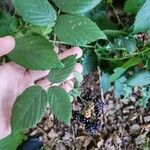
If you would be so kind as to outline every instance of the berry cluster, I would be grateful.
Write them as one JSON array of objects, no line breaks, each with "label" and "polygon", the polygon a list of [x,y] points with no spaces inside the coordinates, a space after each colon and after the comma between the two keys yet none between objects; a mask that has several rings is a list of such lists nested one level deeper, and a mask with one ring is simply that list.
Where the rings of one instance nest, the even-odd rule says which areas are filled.
[{"label": "berry cluster", "polygon": [[[81,104],[83,106],[81,111],[73,111],[73,120],[76,121],[77,124],[81,124],[81,123],[85,125],[85,131],[91,134],[94,134],[98,132],[101,126],[100,117],[103,111],[104,103],[100,98],[101,97],[97,97],[93,99],[92,100],[91,91],[92,90],[89,90],[85,93],[87,94],[82,95],[82,97],[77,97],[77,102]],[[85,113],[83,113],[87,110],[85,109],[89,109],[87,111],[89,112],[90,110],[90,117],[85,115]],[[89,108],[89,107],[92,102],[92,105],[93,103],[92,108]]]}]

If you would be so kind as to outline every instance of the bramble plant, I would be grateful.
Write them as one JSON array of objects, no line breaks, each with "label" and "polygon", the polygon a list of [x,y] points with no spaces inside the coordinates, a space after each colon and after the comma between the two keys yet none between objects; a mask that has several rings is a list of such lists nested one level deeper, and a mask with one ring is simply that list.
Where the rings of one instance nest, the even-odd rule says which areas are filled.
[{"label": "bramble plant", "polygon": [[[100,0],[93,0],[95,1],[86,0],[82,2],[80,1],[72,1],[70,4],[70,1],[61,1],[57,0],[49,2],[46,0],[27,0],[23,1],[19,0],[12,0],[13,10],[7,11],[4,9],[0,11],[0,22],[1,26],[0,31],[0,36],[13,35],[16,39],[16,46],[14,50],[6,56],[11,60],[27,69],[36,70],[47,70],[51,69],[48,79],[52,84],[59,83],[63,83],[72,72],[75,66],[76,58],[75,56],[71,56],[61,61],[58,59],[57,55],[53,49],[56,43],[62,43],[74,46],[80,46],[88,44],[95,41],[99,39],[106,39],[106,36],[93,21],[81,14],[81,13],[85,13],[93,8],[102,1]],[[32,86],[27,89],[19,96],[17,98],[13,107],[11,119],[11,126],[13,135],[28,128],[33,127],[41,118],[44,114],[47,107],[47,103],[49,103],[51,109],[54,114],[59,120],[64,122],[69,125],[70,123],[72,109],[71,108],[71,102],[69,94],[59,87],[53,86],[49,88],[47,92],[39,86]],[[6,2],[1,0],[1,5],[5,6]],[[75,72],[78,77],[82,76]],[[58,39],[59,41],[54,40]]]},{"label": "bramble plant", "polygon": [[[12,5],[8,11],[5,7],[6,3],[5,0],[0,1],[1,6],[0,15],[0,36],[13,35],[16,39],[16,46],[14,50],[7,55],[8,61],[11,60],[27,69],[36,70],[51,70],[48,77],[49,81],[53,83],[63,83],[72,72],[76,62],[75,56],[71,56],[61,61],[58,59],[57,55],[53,49],[56,44],[63,44],[73,46],[81,46],[84,51],[84,55],[81,61],[84,68],[84,74],[88,74],[99,67],[102,71],[103,69],[100,86],[105,93],[110,87],[113,82],[114,84],[116,97],[123,95],[126,97],[132,93],[132,87],[136,86],[140,86],[143,93],[141,101],[141,105],[145,107],[150,97],[149,90],[148,90],[150,82],[150,56],[149,39],[150,31],[150,0],[131,0],[133,1],[127,0],[124,5],[124,8],[121,14],[118,14],[116,9],[113,5],[113,0],[40,0],[12,0]],[[41,86],[32,86],[27,89],[19,96],[18,96],[14,105],[11,120],[12,133],[13,135],[8,137],[0,142],[0,149],[5,149],[3,145],[8,145],[9,141],[15,136],[21,137],[20,136],[19,132],[32,127],[40,120],[46,110],[48,103],[56,118],[69,125],[70,123],[72,110],[70,96],[69,94],[59,87],[54,86],[45,91]],[[127,22],[122,19],[122,14],[125,14],[130,18],[136,17],[134,23],[131,21]],[[108,18],[107,12],[107,8],[111,8],[115,15],[115,19]],[[11,143],[12,149],[15,150],[19,140],[17,139]],[[78,79],[82,77],[76,73]]]}]

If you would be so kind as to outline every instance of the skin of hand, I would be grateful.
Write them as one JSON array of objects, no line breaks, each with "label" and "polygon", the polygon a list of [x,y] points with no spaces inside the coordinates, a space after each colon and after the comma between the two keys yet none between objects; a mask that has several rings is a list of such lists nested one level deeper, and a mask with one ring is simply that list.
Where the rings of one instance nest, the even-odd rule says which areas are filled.
[{"label": "skin of hand", "polygon": [[[27,88],[30,86],[35,85],[35,83],[43,87],[48,87],[46,86],[50,84],[47,78],[49,71],[34,71],[30,70],[28,71],[26,70],[22,67],[12,62],[8,63],[6,63],[0,66],[0,139],[4,138],[5,137],[11,133],[11,129],[10,122],[12,108],[16,98],[19,95]],[[9,36],[2,38],[0,38],[0,57],[10,52],[15,46],[15,41],[13,37]],[[59,58],[62,59],[67,57],[71,55],[77,55],[77,59],[78,58],[82,56],[82,52],[80,48],[78,47],[74,47],[58,55]],[[68,92],[72,89],[74,85],[73,79],[74,77],[72,73],[70,76],[61,86]],[[77,63],[74,70],[81,73],[83,69],[81,65],[82,64]]]}]

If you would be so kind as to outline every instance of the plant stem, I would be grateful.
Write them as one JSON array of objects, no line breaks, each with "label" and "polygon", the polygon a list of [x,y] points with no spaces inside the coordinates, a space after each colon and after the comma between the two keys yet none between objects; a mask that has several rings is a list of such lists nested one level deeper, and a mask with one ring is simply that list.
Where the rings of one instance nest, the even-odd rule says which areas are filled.
[{"label": "plant stem", "polygon": [[99,55],[101,55],[96,52],[98,56],[100,59],[106,60],[110,61],[121,60],[127,59],[135,56],[138,56],[149,51],[150,51],[150,48],[148,48],[138,53],[134,53],[126,56],[127,57],[117,58],[108,58],[99,56]]},{"label": "plant stem", "polygon": [[115,14],[119,24],[123,25],[123,24],[120,19],[113,5],[111,3],[111,6]]},{"label": "plant stem", "polygon": [[104,98],[104,93],[100,83],[101,81],[101,72],[100,67],[97,67],[99,76],[99,82],[101,95],[101,98],[103,102],[105,101]]},{"label": "plant stem", "polygon": [[[59,41],[49,40],[50,42],[59,44],[70,45],[64,42]],[[85,45],[80,45],[80,47],[91,48],[95,48],[95,46]]]}]

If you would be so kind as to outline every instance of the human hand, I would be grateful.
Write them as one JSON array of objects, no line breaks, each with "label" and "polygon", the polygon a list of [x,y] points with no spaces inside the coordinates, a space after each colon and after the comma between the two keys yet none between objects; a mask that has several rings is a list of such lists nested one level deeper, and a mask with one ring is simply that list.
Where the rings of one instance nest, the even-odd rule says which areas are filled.
[{"label": "human hand", "polygon": [[[35,85],[35,83],[42,86],[43,87],[47,87],[51,84],[50,83],[47,78],[49,71],[34,71],[30,70],[28,71],[22,67],[12,62],[8,63],[6,63],[0,66],[0,139],[1,139],[10,134],[11,132],[10,120],[12,108],[14,103],[17,96],[21,94],[24,90],[30,86]],[[12,37],[8,36],[7,37],[1,38],[0,39],[0,56],[2,56],[8,53],[13,49],[15,45],[15,41]],[[58,55],[59,59],[63,59],[71,55],[77,55],[77,58],[81,57],[82,53],[81,49],[77,47],[66,51],[61,54]],[[70,76],[61,86],[68,92],[73,88],[74,84],[73,78],[74,78],[73,74],[70,75]],[[82,68],[81,64],[77,63],[74,70],[81,73],[82,72]]]}]

